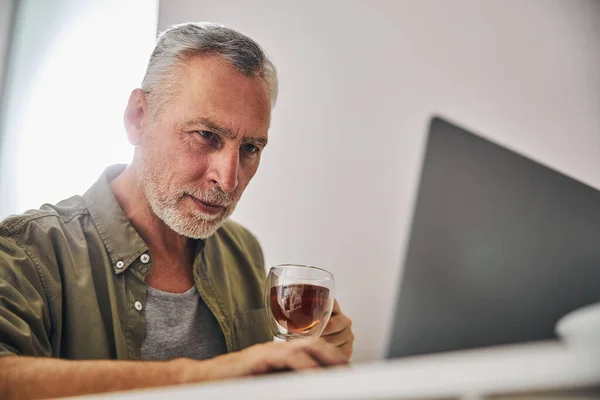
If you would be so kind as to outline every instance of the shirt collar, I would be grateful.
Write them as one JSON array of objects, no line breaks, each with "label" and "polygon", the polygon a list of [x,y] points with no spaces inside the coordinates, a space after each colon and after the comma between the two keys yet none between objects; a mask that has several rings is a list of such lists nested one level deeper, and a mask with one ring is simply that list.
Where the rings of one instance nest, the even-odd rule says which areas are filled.
[{"label": "shirt collar", "polygon": [[114,165],[107,168],[96,182],[83,196],[86,206],[107,250],[115,273],[119,274],[125,271],[135,260],[148,251],[148,247],[135,229],[130,223],[117,201],[110,186],[110,182],[124,171],[127,165]]}]

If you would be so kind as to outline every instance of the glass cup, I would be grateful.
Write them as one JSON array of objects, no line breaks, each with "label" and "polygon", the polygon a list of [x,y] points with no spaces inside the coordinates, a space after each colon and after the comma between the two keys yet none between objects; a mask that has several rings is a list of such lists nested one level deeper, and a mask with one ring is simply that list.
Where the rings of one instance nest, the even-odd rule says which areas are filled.
[{"label": "glass cup", "polygon": [[318,267],[290,264],[273,266],[268,273],[265,288],[265,306],[270,328],[275,337],[286,340],[298,338],[317,337],[322,334],[330,318],[334,302],[334,276],[329,272]]}]

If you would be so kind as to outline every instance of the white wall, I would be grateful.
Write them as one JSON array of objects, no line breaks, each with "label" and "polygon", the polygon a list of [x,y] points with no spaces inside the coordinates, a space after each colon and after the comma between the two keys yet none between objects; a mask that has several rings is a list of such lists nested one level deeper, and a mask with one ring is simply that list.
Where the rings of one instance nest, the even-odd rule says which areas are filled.
[{"label": "white wall", "polygon": [[338,280],[337,296],[344,310],[354,319],[357,338],[355,360],[375,359],[382,354],[390,323],[419,172],[427,120],[432,113],[439,112],[505,145],[600,188],[600,3],[590,0],[456,1],[321,1],[285,2],[277,0],[167,0],[160,4],[159,30],[171,24],[192,20],[219,22],[238,29],[259,41],[273,58],[280,71],[281,90],[268,145],[259,173],[248,189],[235,217],[256,232],[264,247],[268,264],[287,262],[314,263],[332,270]]},{"label": "white wall", "polygon": [[123,128],[122,116],[131,90],[140,85],[147,63],[155,42],[158,6],[158,0],[20,0],[10,52],[4,109],[0,129],[3,134],[0,152],[0,219],[10,214],[38,207],[45,202],[54,203],[76,194],[81,194],[90,187],[107,165],[129,161],[133,153]]},{"label": "white wall", "polygon": [[[12,25],[14,2],[13,0],[0,0],[0,107],[2,104],[2,91],[3,87],[6,63],[6,60]],[[2,114],[2,109],[0,108],[0,119]]]}]

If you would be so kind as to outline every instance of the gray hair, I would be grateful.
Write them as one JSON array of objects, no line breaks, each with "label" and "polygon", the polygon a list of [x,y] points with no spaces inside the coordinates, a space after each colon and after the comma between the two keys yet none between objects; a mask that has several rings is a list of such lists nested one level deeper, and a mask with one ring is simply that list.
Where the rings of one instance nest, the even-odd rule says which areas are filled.
[{"label": "gray hair", "polygon": [[177,78],[178,69],[186,64],[189,58],[198,55],[218,55],[226,60],[239,71],[245,75],[263,78],[267,84],[271,95],[271,106],[275,105],[278,92],[278,81],[276,68],[259,45],[248,37],[232,29],[212,23],[186,23],[174,25],[159,35],[153,52],[150,58],[142,84],[142,89],[148,94],[150,106],[160,111],[168,98],[175,90],[174,83]]}]

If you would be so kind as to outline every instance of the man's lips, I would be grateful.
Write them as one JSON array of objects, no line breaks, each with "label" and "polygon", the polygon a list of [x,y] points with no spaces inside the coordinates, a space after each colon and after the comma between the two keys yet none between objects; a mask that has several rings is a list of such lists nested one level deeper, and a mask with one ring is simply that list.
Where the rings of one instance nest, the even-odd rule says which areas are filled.
[{"label": "man's lips", "polygon": [[204,212],[211,214],[218,214],[222,212],[222,211],[225,207],[222,205],[206,202],[199,199],[195,197],[190,195],[191,198],[199,209]]}]

